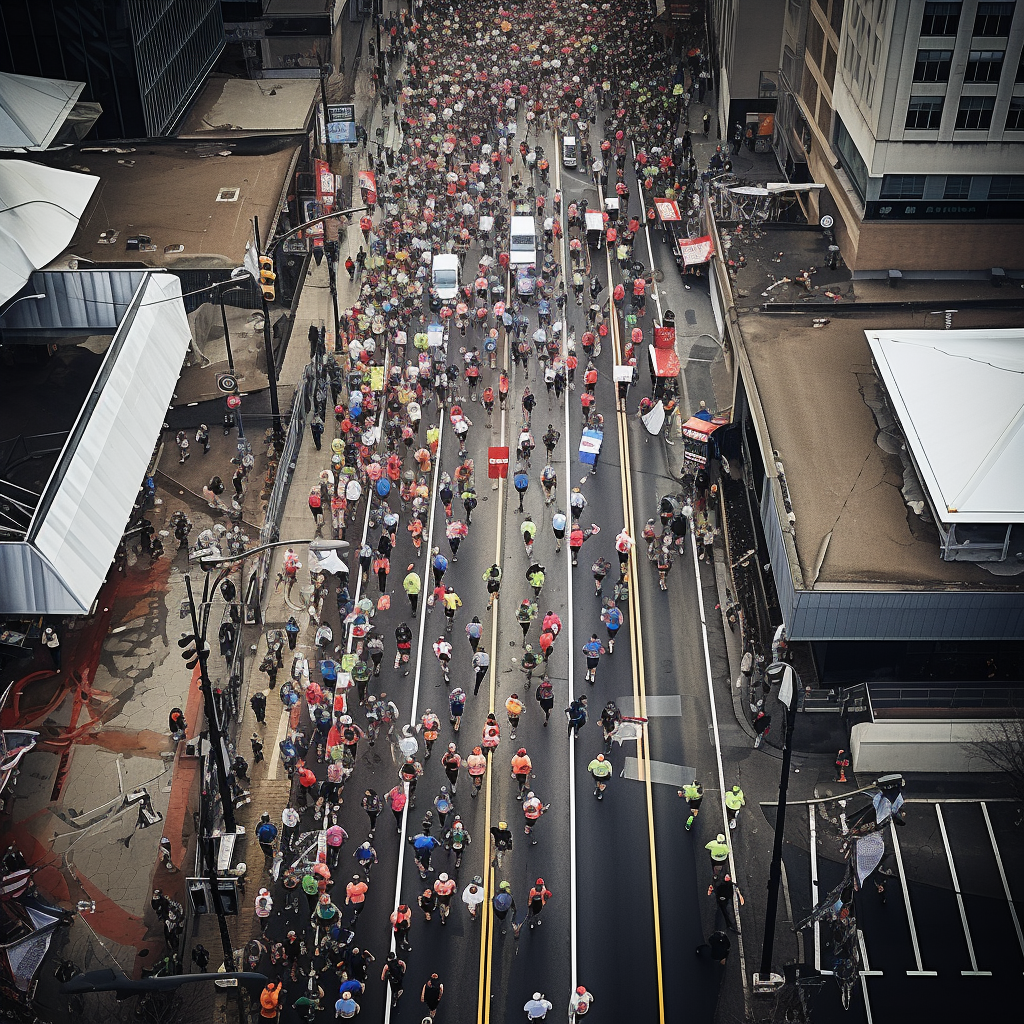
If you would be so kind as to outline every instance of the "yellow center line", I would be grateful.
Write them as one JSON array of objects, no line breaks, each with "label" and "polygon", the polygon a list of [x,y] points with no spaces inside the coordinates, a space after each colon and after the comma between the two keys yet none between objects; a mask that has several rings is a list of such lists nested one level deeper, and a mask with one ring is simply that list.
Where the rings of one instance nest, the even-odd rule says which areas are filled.
[{"label": "yellow center line", "polygon": [[[616,398],[616,420],[620,452],[620,469],[624,526],[634,541],[629,554],[629,599],[633,678],[633,690],[637,716],[646,718],[646,690],[642,630],[638,586],[637,544],[631,485],[631,463],[628,442],[628,411],[619,408],[617,387],[614,383]],[[645,721],[642,726],[638,750],[638,768],[645,787],[649,843],[659,1012],[659,1021],[664,1024],[666,1018],[663,979],[663,957],[660,934],[660,912],[654,826],[653,804],[648,725]],[[613,351],[616,365],[622,365],[621,341],[619,335],[619,316],[612,298],[609,305]],[[611,251],[605,240],[606,259],[610,293],[613,289]],[[603,192],[599,187],[599,198],[603,205]]]}]

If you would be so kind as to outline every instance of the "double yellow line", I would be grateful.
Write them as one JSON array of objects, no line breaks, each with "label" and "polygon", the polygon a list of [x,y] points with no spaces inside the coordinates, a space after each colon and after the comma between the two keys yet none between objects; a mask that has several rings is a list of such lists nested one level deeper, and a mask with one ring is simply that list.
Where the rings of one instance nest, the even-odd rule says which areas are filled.
[{"label": "double yellow line", "polygon": [[[638,588],[638,548],[631,485],[631,463],[628,434],[628,410],[619,408],[617,385],[613,383],[616,399],[616,419],[620,457],[620,471],[624,525],[634,541],[629,557],[629,611],[633,676],[633,694],[638,716],[646,718],[646,688],[641,616]],[[663,957],[660,933],[660,912],[655,839],[648,722],[642,725],[638,748],[638,768],[645,786],[647,814],[659,1012],[659,1021],[663,1024],[666,1020],[663,978]],[[623,365],[621,340],[619,333],[619,314],[612,299],[609,309],[615,365]],[[611,250],[605,242],[609,294],[613,291]],[[603,192],[598,189],[599,200],[603,203]]]}]

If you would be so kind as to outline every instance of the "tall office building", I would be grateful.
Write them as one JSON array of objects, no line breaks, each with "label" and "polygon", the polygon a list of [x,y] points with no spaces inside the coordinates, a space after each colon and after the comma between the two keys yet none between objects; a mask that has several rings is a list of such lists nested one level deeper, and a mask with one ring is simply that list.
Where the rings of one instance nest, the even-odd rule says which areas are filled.
[{"label": "tall office building", "polygon": [[89,138],[114,140],[156,137],[169,133],[225,47],[220,0],[47,0],[4,0],[0,5],[0,71],[87,83],[81,99],[101,103],[103,112]]},{"label": "tall office building", "polygon": [[833,215],[844,259],[857,275],[883,275],[889,269],[925,274],[1024,269],[1024,2],[902,0],[787,0],[775,137],[778,160],[792,180],[822,182],[828,188],[810,198],[809,216]]}]

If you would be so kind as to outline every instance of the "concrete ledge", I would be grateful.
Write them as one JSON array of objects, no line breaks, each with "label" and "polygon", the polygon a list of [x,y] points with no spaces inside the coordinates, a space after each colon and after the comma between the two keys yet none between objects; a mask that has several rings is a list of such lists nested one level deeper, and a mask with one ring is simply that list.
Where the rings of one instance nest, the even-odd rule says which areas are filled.
[{"label": "concrete ledge", "polygon": [[931,720],[888,722],[866,722],[853,725],[851,732],[851,750],[853,771],[873,774],[886,771],[964,773],[993,771],[992,765],[979,755],[976,744],[987,738],[989,731],[998,719],[938,721]]}]

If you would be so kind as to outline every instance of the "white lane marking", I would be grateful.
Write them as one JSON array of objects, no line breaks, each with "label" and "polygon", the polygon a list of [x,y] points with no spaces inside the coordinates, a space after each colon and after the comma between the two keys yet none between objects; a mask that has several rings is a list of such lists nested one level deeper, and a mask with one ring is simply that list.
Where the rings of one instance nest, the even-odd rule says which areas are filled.
[{"label": "white lane marking", "polygon": [[1024,954],[1024,934],[1009,887],[1006,874],[987,807],[986,802],[982,801],[980,805],[986,824],[1006,898],[1008,907],[1012,918],[1022,952]]},{"label": "white lane marking", "polygon": [[[723,832],[729,834],[724,797],[726,790],[712,669],[711,665],[706,614],[699,569],[700,563],[697,556],[695,533],[690,529],[689,536],[699,612],[706,676],[715,742],[715,750],[719,789],[719,802],[723,823]],[[734,893],[734,912],[738,930],[737,937],[745,1005],[749,997],[749,983],[747,973],[739,901]],[[729,849],[729,861],[730,873],[733,879],[738,879],[733,848],[730,842]]]},{"label": "white lane marking", "polygon": [[[860,973],[861,975],[874,976],[883,976],[884,972],[877,970],[872,970],[869,963],[866,945],[863,932],[859,928],[857,931],[858,942],[861,955],[861,961],[864,966]],[[865,993],[865,1003],[867,1001]]]},{"label": "white lane marking", "polygon": [[916,971],[907,971],[908,976],[937,976],[937,971],[924,971],[917,935],[901,851],[895,824],[891,822],[890,829],[900,874],[901,885],[903,890],[905,905],[917,969]]},{"label": "white lane marking", "polygon": [[966,913],[965,907],[951,850],[940,804],[936,803],[935,808],[949,868],[957,900],[972,967],[971,971],[961,971],[962,976],[991,976],[991,971],[979,971]]},{"label": "white lane marking", "polygon": [[[817,908],[819,900],[819,891],[816,843],[816,831],[815,808],[808,808],[809,814],[810,866],[811,876],[812,906]],[[821,971],[820,923],[816,918],[813,927],[814,949],[814,966],[816,970]]]}]

